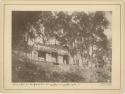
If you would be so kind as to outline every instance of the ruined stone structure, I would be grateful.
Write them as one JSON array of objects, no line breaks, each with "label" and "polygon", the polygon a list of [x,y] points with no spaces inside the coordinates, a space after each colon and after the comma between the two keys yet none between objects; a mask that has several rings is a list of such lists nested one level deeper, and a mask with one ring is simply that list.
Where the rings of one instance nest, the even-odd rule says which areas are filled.
[{"label": "ruined stone structure", "polygon": [[32,56],[35,60],[37,58],[38,61],[41,61],[53,63],[58,65],[65,64],[78,65],[82,66],[82,60],[80,55],[79,54],[75,55],[74,59],[71,57],[68,51],[60,46],[56,45],[46,45],[40,44],[36,46],[35,46],[34,50],[32,52]]}]

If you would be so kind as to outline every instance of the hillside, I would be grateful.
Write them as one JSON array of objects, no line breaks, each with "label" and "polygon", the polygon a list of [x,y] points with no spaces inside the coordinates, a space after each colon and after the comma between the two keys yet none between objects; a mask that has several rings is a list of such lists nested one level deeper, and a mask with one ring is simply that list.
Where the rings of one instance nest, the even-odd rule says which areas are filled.
[{"label": "hillside", "polygon": [[104,70],[103,72],[99,71],[96,70],[98,69],[92,69],[85,67],[81,67],[77,65],[58,65],[48,62],[41,62],[33,60],[32,61],[25,56],[27,55],[22,55],[13,52],[12,59],[13,59],[12,66],[12,81],[15,82],[85,82],[83,83],[92,82],[99,82],[97,81],[103,82],[107,82],[108,80],[110,81],[108,74],[104,73]]}]

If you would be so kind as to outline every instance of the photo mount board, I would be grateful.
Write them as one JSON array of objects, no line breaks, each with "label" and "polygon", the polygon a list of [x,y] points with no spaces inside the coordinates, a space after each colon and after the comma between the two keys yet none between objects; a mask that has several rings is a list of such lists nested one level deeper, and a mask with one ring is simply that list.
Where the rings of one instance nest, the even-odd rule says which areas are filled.
[{"label": "photo mount board", "polygon": [[[98,94],[99,93],[104,94],[104,93],[111,94],[121,94],[123,91],[123,83],[124,71],[123,73],[124,67],[123,69],[124,61],[124,45],[125,47],[124,40],[124,25],[125,27],[124,20],[124,2],[119,0],[119,1],[114,0],[110,1],[103,1],[105,0],[99,1],[94,0],[92,1],[42,1],[29,1],[31,0],[23,1],[14,0],[6,1],[6,0],[0,2],[0,28],[1,26],[0,34],[1,38],[0,43],[0,53],[1,62],[0,65],[1,69],[0,74],[0,86],[1,92],[35,92],[42,93],[40,92],[47,93],[70,93],[77,93]],[[12,39],[12,11],[112,11],[112,82],[110,83],[44,83],[17,83],[13,83],[11,80],[12,73],[11,66],[11,62],[12,42],[11,37]]]}]

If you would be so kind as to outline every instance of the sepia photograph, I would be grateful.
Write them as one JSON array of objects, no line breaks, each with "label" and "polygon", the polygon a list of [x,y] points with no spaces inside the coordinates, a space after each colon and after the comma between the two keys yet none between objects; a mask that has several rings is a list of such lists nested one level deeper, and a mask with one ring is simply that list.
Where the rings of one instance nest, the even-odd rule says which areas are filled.
[{"label": "sepia photograph", "polygon": [[70,83],[74,82],[79,83],[112,83],[112,11],[12,11],[12,50],[11,54],[12,62],[11,60],[12,66],[12,83],[31,82],[52,82],[63,83],[67,82]]}]

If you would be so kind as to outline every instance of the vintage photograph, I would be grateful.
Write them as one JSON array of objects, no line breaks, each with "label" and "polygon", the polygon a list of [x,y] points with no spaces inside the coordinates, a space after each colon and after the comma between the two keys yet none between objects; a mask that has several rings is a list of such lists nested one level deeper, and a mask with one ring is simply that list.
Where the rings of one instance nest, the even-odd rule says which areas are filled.
[{"label": "vintage photograph", "polygon": [[53,83],[54,82],[63,83],[67,82],[72,83],[72,82],[83,83],[112,83],[112,73],[112,11],[12,11],[12,83],[29,82],[49,82]]}]

